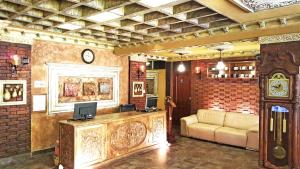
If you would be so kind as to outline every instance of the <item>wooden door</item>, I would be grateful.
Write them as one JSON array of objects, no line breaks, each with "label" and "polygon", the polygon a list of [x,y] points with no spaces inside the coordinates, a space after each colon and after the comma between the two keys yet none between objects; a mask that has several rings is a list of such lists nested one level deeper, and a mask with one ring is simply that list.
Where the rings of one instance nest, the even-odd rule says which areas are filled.
[{"label": "wooden door", "polygon": [[177,71],[177,69],[179,62],[174,63],[174,67],[173,72],[174,70],[173,83],[173,91],[174,89],[173,96],[174,100],[176,104],[176,108],[174,109],[173,116],[173,124],[175,125],[179,125],[180,123],[180,118],[190,115],[191,109],[191,72],[190,70],[191,64],[190,60],[189,62],[184,62],[186,69],[186,71],[181,73]]}]

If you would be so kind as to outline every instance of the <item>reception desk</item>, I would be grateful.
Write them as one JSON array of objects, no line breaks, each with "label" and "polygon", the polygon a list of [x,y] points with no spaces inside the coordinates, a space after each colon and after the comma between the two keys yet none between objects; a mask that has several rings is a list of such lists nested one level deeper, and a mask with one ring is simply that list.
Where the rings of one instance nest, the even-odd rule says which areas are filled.
[{"label": "reception desk", "polygon": [[126,112],[109,114],[96,116],[95,119],[88,121],[60,121],[59,127],[60,147],[60,164],[69,169],[76,168],[88,168],[106,161],[132,153],[144,149],[152,147],[156,145],[166,143],[166,111],[159,111],[157,112],[146,113],[140,112]]}]

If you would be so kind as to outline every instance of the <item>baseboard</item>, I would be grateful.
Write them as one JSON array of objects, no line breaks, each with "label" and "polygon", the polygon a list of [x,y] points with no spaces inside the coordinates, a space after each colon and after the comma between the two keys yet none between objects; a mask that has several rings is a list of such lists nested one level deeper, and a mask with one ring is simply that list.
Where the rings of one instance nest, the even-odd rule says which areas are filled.
[{"label": "baseboard", "polygon": [[54,152],[55,148],[53,147],[51,148],[40,150],[35,151],[31,152],[32,157],[33,156],[46,153],[53,152]]}]

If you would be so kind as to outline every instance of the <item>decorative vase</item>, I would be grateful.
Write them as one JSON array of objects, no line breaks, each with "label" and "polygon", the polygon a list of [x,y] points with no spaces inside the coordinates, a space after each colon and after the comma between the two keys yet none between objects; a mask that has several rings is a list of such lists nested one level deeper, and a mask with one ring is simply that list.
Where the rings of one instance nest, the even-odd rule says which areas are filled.
[{"label": "decorative vase", "polygon": [[22,96],[22,90],[21,88],[18,92],[18,96]]},{"label": "decorative vase", "polygon": [[17,92],[15,88],[13,91],[12,97],[14,98],[17,97]]},{"label": "decorative vase", "polygon": [[7,90],[9,89],[5,89],[4,98],[4,100],[10,100],[11,99],[11,95],[9,91]]}]

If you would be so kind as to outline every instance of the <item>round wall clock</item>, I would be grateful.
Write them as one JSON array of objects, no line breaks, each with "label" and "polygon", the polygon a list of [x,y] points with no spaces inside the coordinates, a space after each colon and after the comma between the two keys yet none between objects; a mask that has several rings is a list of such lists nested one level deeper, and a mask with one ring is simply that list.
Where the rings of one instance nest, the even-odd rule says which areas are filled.
[{"label": "round wall clock", "polygon": [[95,57],[94,52],[92,50],[88,49],[84,49],[81,54],[82,59],[85,63],[90,64],[94,61]]},{"label": "round wall clock", "polygon": [[272,75],[272,76],[268,81],[268,96],[272,97],[285,98],[289,97],[289,87],[290,83],[288,78],[286,78],[284,74],[280,73],[276,73]]}]

